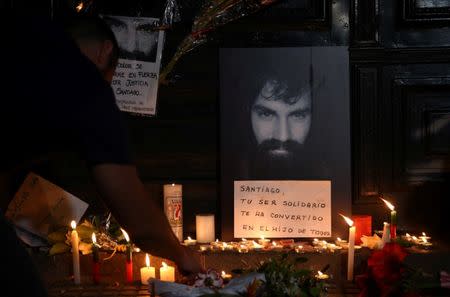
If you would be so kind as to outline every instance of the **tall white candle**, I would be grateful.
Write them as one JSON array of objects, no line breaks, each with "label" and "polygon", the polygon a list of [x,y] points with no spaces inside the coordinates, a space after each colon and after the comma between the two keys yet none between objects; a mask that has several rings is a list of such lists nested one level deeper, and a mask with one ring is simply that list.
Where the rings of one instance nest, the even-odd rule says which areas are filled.
[{"label": "tall white candle", "polygon": [[72,255],[73,261],[73,265],[74,283],[76,284],[80,284],[80,271],[79,250],[79,239],[78,234],[76,230],[76,222],[72,220],[71,225],[72,229],[71,236]]},{"label": "tall white candle", "polygon": [[165,184],[163,189],[164,191],[164,208],[166,215],[174,233],[181,243],[183,240],[183,218],[182,195],[182,185],[178,184]]},{"label": "tall white candle", "polygon": [[390,242],[390,236],[391,238],[390,231],[390,224],[386,222],[384,222],[383,232],[381,242],[381,246],[379,247],[383,248],[385,244]]},{"label": "tall white candle", "polygon": [[212,214],[198,214],[200,215],[196,215],[196,234],[197,242],[202,243],[209,243],[214,241],[215,235],[215,226],[214,215]]},{"label": "tall white candle", "polygon": [[354,226],[353,225],[353,221],[349,218],[342,215],[341,215],[345,220],[349,226],[349,230],[348,259],[347,280],[351,281],[353,280],[354,272],[354,254],[355,246],[354,248],[356,227]]}]

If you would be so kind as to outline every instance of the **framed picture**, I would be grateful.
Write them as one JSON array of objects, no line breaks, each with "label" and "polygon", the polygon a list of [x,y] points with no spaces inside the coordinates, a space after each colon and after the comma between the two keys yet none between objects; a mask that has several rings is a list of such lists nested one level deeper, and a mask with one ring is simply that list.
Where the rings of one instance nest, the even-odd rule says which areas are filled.
[{"label": "framed picture", "polygon": [[[240,221],[233,210],[238,209],[237,201],[243,197],[237,190],[236,185],[242,185],[242,181],[247,181],[255,187],[265,181],[263,186],[276,189],[277,185],[284,184],[290,189],[296,186],[297,192],[290,190],[290,197],[279,195],[277,208],[267,206],[265,214],[265,223],[282,224],[282,220],[267,220],[267,216],[277,216],[273,211],[283,212],[279,204],[301,205],[301,201],[289,201],[297,196],[305,198],[300,183],[307,181],[327,181],[331,186],[331,197],[322,196],[322,202],[329,201],[331,235],[324,232],[322,237],[341,236],[346,228],[345,224],[338,214],[350,214],[351,206],[350,115],[349,92],[349,63],[347,47],[334,46],[330,47],[269,48],[224,48],[220,50],[220,109],[221,205],[222,237],[226,240],[235,239],[235,225]],[[294,215],[312,214],[308,209],[288,210]],[[300,234],[292,234],[292,237],[312,237],[311,232]],[[306,221],[299,220],[298,224],[309,229],[312,225]],[[253,212],[264,209],[264,204],[252,209]],[[326,183],[320,183],[320,188],[326,189]],[[280,236],[289,237],[289,233],[280,233]],[[291,181],[286,184],[279,181]]]}]

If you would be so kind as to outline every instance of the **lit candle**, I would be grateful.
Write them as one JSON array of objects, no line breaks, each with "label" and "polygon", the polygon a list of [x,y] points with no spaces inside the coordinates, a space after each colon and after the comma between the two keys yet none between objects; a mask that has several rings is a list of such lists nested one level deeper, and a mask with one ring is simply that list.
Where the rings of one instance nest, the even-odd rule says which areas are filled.
[{"label": "lit candle", "polygon": [[303,247],[302,245],[296,245],[295,247],[295,251],[298,253],[303,253],[304,252]]},{"label": "lit candle", "polygon": [[215,222],[214,215],[212,214],[198,214],[200,215],[196,215],[196,237],[198,242],[201,243],[208,243],[214,241],[215,235]]},{"label": "lit candle", "polygon": [[318,271],[318,274],[315,275],[316,278],[321,280],[325,280],[329,278],[329,275],[326,274],[321,272],[322,271]]},{"label": "lit candle", "polygon": [[92,233],[92,244],[93,264],[93,272],[92,270],[93,276],[93,282],[96,284],[100,283],[100,269],[99,252],[98,254],[99,247],[96,241],[96,237],[95,233]]},{"label": "lit candle", "polygon": [[148,280],[151,278],[155,278],[155,267],[151,267],[150,264],[150,259],[148,254],[146,254],[145,263],[146,261],[146,266],[141,268],[140,270],[141,282],[144,285],[148,285]]},{"label": "lit candle", "polygon": [[422,241],[426,242],[430,239],[432,238],[428,236],[427,236],[425,232],[422,232],[422,236],[418,237],[423,240]]},{"label": "lit candle", "polygon": [[263,247],[267,247],[270,243],[270,239],[265,239],[264,236],[260,236],[262,237],[258,240],[258,243],[262,245]]},{"label": "lit candle", "polygon": [[79,249],[78,244],[79,246],[79,239],[78,234],[76,230],[76,223],[75,221],[71,221],[72,232],[71,233],[72,256],[73,260],[73,268],[74,280],[75,284],[80,284],[80,268],[79,253]]},{"label": "lit candle", "polygon": [[232,275],[230,274],[228,274],[224,271],[222,271],[221,276],[224,281],[229,281],[232,277]]},{"label": "lit candle", "polygon": [[125,230],[121,228],[121,230],[127,242],[126,249],[126,282],[131,283],[133,282],[133,272],[132,253],[132,246],[130,242],[130,239],[128,234]]},{"label": "lit candle", "polygon": [[254,250],[258,251],[262,249],[263,247],[263,246],[259,244],[254,241],[252,241],[252,246],[250,247]]},{"label": "lit candle", "polygon": [[195,245],[197,241],[188,236],[188,238],[184,240],[184,244],[189,246],[190,245]]},{"label": "lit candle", "polygon": [[279,251],[283,249],[283,246],[282,245],[278,245],[276,241],[272,241],[272,245],[270,247],[271,250],[274,250]]},{"label": "lit candle", "polygon": [[349,234],[348,255],[347,280],[351,281],[353,280],[354,266],[354,252],[355,246],[354,248],[355,238],[355,233],[356,229],[353,225],[353,221],[347,217],[341,215],[349,226]]},{"label": "lit candle", "polygon": [[249,249],[246,245],[242,245],[242,243],[238,248],[238,252],[241,253],[248,253]]},{"label": "lit candle", "polygon": [[381,198],[381,200],[383,200],[386,205],[391,211],[390,231],[390,237],[391,239],[395,239],[396,238],[397,220],[397,213],[393,204],[386,200]]},{"label": "lit candle", "polygon": [[160,279],[163,281],[174,282],[175,280],[175,268],[172,266],[167,265],[165,262],[162,262],[162,266],[160,269]]}]

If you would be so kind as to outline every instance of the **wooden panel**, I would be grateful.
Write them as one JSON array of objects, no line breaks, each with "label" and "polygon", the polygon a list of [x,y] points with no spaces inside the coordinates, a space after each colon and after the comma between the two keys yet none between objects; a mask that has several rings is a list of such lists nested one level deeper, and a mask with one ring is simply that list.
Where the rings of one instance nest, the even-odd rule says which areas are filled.
[{"label": "wooden panel", "polygon": [[356,45],[363,46],[373,46],[378,44],[379,40],[379,30],[378,26],[379,10],[379,0],[353,0],[352,3],[353,28],[352,33],[352,43]]},{"label": "wooden panel", "polygon": [[450,19],[450,1],[423,0],[401,0],[401,19],[405,24],[412,25],[416,25],[426,24],[436,26],[448,26],[448,22]]},{"label": "wooden panel", "polygon": [[428,181],[440,180],[445,173],[450,173],[450,164],[449,143],[446,139],[450,137],[449,123],[450,115],[450,78],[444,77],[429,77],[414,79],[398,79],[394,80],[394,134],[394,158],[395,162],[394,171],[394,180],[402,184],[413,184]]},{"label": "wooden panel", "polygon": [[353,84],[354,84],[352,105],[353,119],[354,124],[352,132],[353,138],[353,151],[354,153],[353,160],[357,160],[354,164],[353,168],[354,196],[354,203],[367,203],[372,201],[371,197],[377,197],[379,193],[379,166],[380,152],[378,149],[378,139],[379,135],[378,122],[378,69],[375,67],[361,67],[355,66],[353,75],[354,79]]}]

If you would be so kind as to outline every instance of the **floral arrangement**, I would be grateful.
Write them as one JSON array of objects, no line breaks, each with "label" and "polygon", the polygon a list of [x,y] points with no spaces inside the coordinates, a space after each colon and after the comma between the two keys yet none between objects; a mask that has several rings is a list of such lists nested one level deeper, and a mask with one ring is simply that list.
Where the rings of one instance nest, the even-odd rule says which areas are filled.
[{"label": "floral arrangement", "polygon": [[[103,220],[100,216],[93,216],[89,219],[85,219],[81,224],[77,225],[76,230],[79,237],[79,251],[84,255],[92,253],[92,234],[96,233],[97,245],[101,250],[113,252],[126,252],[126,242],[122,232],[120,231],[120,227],[114,219],[108,213]],[[71,248],[71,231],[69,227],[65,227],[48,234],[47,239],[50,245],[49,256],[70,252]]]},{"label": "floral arrangement", "polygon": [[426,274],[419,270],[409,266],[404,261],[407,255],[403,246],[396,242],[392,242],[385,244],[381,250],[377,250],[372,253],[367,262],[367,269],[365,273],[356,277],[356,281],[361,290],[359,297],[407,297],[420,296],[420,290],[427,288],[440,287],[431,276]]}]

